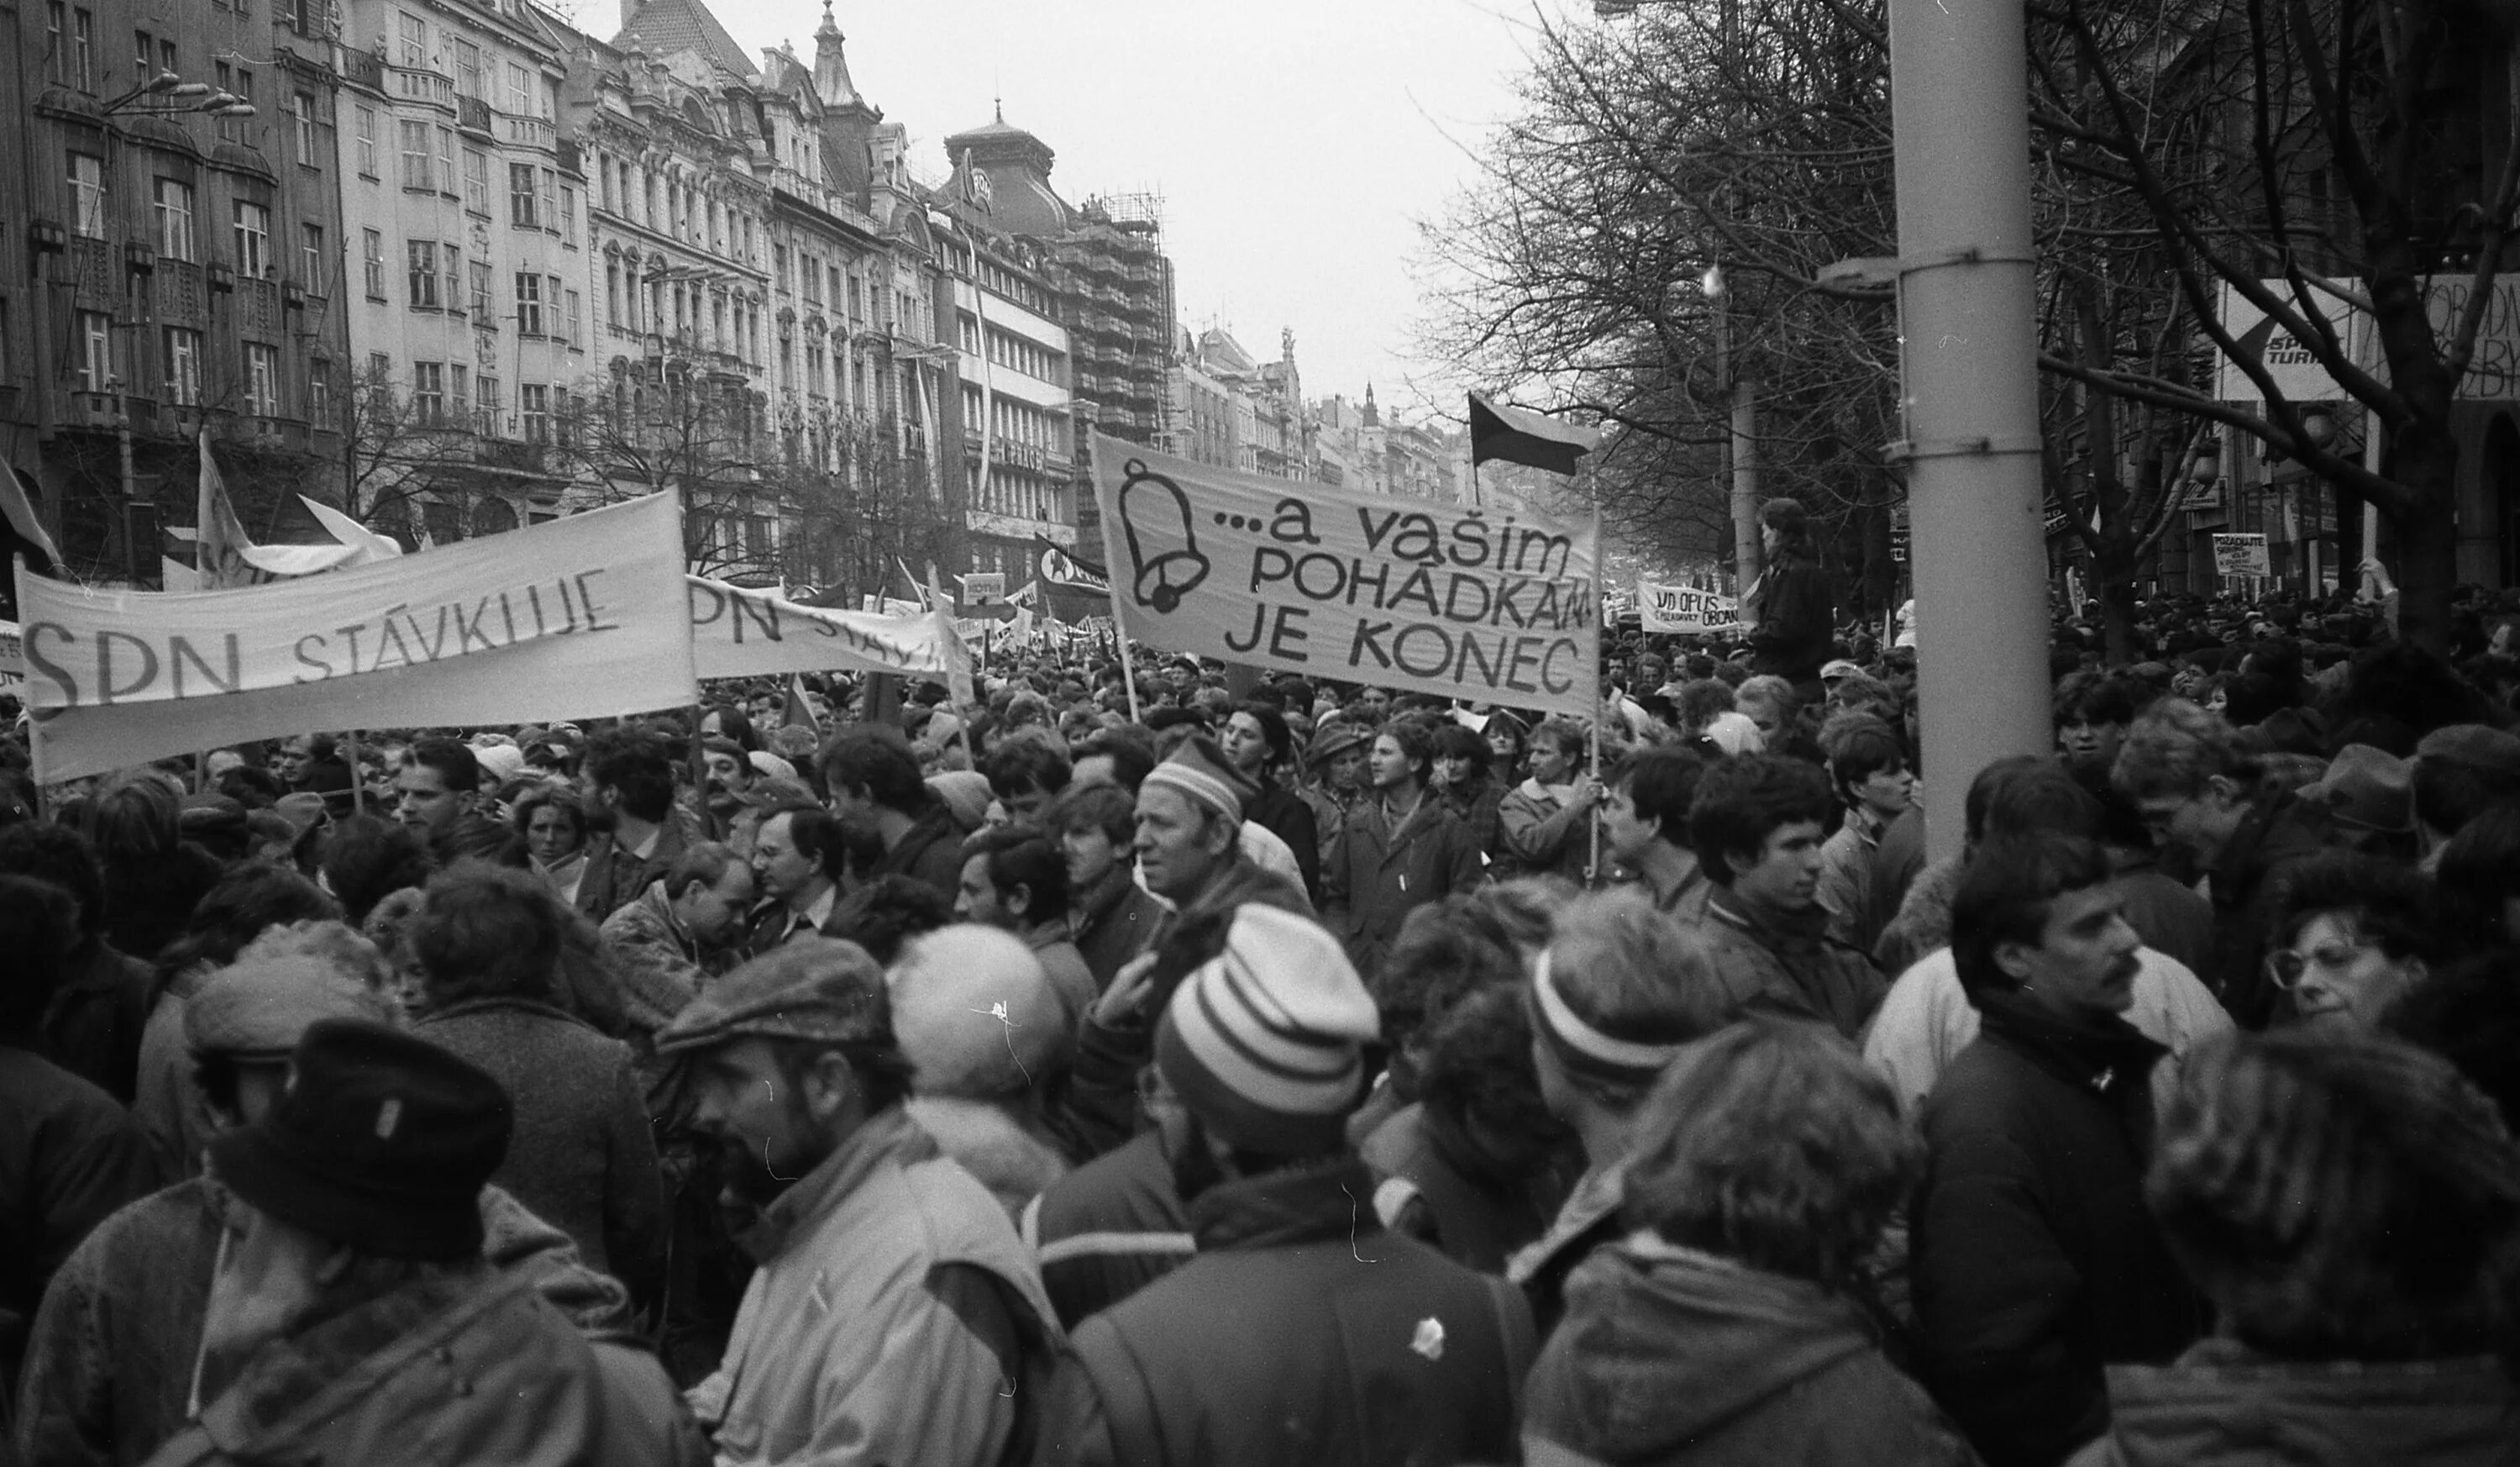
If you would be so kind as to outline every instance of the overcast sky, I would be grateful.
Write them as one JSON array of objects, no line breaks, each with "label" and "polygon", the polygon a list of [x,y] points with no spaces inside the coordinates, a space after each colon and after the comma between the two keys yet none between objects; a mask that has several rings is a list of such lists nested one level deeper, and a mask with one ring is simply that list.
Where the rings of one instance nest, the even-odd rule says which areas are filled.
[{"label": "overcast sky", "polygon": [[[1192,328],[1224,323],[1256,358],[1275,358],[1281,327],[1293,329],[1307,396],[1360,395],[1370,381],[1385,405],[1414,404],[1410,384],[1442,368],[1408,356],[1418,230],[1476,169],[1468,151],[1506,112],[1531,37],[1531,0],[841,0],[834,7],[857,87],[911,133],[922,177],[945,176],[944,136],[986,123],[1000,95],[1007,120],[1036,134],[1058,155],[1052,182],[1071,204],[1095,193],[1161,192],[1167,250],[1178,270],[1180,314]],[[720,18],[751,52],[788,40],[810,64],[820,0],[711,0]],[[618,0],[587,0],[580,13],[591,29],[618,23]],[[1426,383],[1449,403],[1450,384]],[[1540,0],[1554,15],[1571,0]]]}]

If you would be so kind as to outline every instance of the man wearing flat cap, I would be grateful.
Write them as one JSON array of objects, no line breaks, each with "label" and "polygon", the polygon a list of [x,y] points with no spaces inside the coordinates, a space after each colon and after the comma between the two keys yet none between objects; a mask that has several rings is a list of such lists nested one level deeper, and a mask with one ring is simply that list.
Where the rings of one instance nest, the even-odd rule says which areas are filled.
[{"label": "man wearing flat cap", "polygon": [[503,1273],[482,1259],[481,1192],[507,1151],[509,1101],[494,1078],[428,1041],[374,1021],[327,1018],[308,1029],[293,1053],[285,1088],[259,1121],[217,1136],[207,1150],[226,1216],[192,1382],[201,1406],[195,1421],[147,1459],[151,1467],[280,1462],[441,1463],[499,1462],[699,1467],[708,1451],[657,1362],[638,1348],[583,1334],[525,1279]]},{"label": "man wearing flat cap", "polygon": [[[752,1213],[736,1239],[759,1263],[742,1299],[720,1368],[689,1394],[724,1463],[989,1467],[1028,1447],[1037,1394],[1026,1372],[1043,1368],[1058,1338],[1054,1313],[1003,1206],[904,1112],[912,1072],[895,1038],[881,970],[857,944],[807,936],[752,960],[718,982],[655,1035],[657,1055],[683,1063],[696,1127],[723,1147],[730,1209]],[[979,1011],[974,1026],[1000,1023]]]},{"label": "man wearing flat cap", "polygon": [[1516,1398],[1534,1349],[1528,1308],[1518,1291],[1381,1227],[1372,1202],[1373,1177],[1345,1144],[1345,1123],[1365,1092],[1363,1047],[1378,1038],[1378,1011],[1336,939],[1307,916],[1249,904],[1236,914],[1223,951],[1178,986],[1159,1026],[1150,1110],[1196,1245],[1195,1258],[1080,1324],[1055,1384],[1042,1462],[1082,1467],[1123,1463],[1279,1464],[1318,1460],[1361,1464],[1508,1460],[1513,1456]]},{"label": "man wearing flat cap", "polygon": [[[209,1178],[196,1175],[115,1212],[86,1237],[53,1280],[32,1328],[16,1431],[22,1456],[52,1467],[98,1467],[142,1461],[194,1414],[193,1379],[225,1228],[222,1188]],[[284,1098],[291,1055],[308,1029],[324,1019],[386,1020],[391,1008],[381,993],[330,962],[308,955],[249,959],[210,976],[185,1009],[184,1030],[196,1085],[215,1134],[263,1121]],[[627,1293],[618,1282],[584,1265],[568,1237],[494,1185],[480,1192],[481,1257],[507,1274],[533,1280],[544,1296],[583,1330],[616,1329],[629,1321]]]}]

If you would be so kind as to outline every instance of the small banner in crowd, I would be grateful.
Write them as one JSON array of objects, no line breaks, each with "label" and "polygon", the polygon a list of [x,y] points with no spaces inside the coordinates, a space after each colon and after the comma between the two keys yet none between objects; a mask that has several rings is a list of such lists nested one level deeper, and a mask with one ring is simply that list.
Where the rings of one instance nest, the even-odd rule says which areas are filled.
[{"label": "small banner in crowd", "polygon": [[2268,537],[2263,533],[2214,533],[2212,544],[2218,573],[2225,576],[2269,576],[2272,573]]},{"label": "small banner in crowd", "polygon": [[782,600],[772,591],[743,588],[694,575],[689,580],[694,664],[700,678],[776,676],[794,672],[843,669],[943,678],[952,669],[935,618],[913,603],[888,600],[886,614],[816,608]]},{"label": "small banner in crowd", "polygon": [[1470,506],[1359,493],[1234,473],[1098,435],[1092,448],[1115,608],[1123,633],[1161,648],[1284,672],[1590,717],[1595,711],[1599,628],[1597,532],[1518,512],[1495,516]]},{"label": "small banner in crowd", "polygon": [[346,727],[464,725],[627,714],[686,704],[697,694],[688,598],[656,592],[684,580],[679,503],[658,494],[414,557],[256,587],[182,594],[90,590],[27,573],[17,577],[38,777],[49,783],[252,738]]},{"label": "small banner in crowd", "polygon": [[1637,603],[1643,632],[1703,633],[1729,629],[1738,621],[1735,599],[1723,593],[1685,585],[1656,583],[1640,578],[1637,584]]}]

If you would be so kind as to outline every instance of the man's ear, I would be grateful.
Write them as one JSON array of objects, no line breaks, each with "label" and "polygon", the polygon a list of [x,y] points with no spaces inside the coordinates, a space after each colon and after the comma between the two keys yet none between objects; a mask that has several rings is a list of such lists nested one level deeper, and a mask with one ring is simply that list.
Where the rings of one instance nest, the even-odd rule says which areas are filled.
[{"label": "man's ear", "polygon": [[2018,983],[2027,984],[2031,975],[2030,945],[2016,941],[2003,941],[1995,946],[1992,955],[1998,968]]},{"label": "man's ear", "polygon": [[837,1050],[829,1050],[817,1056],[803,1074],[802,1093],[809,1115],[819,1123],[827,1123],[847,1108],[857,1091],[857,1077],[846,1057]]},{"label": "man's ear", "polygon": [[1001,894],[1001,902],[1011,914],[1018,918],[1028,917],[1033,895],[1029,885],[1019,883],[1009,892]]}]

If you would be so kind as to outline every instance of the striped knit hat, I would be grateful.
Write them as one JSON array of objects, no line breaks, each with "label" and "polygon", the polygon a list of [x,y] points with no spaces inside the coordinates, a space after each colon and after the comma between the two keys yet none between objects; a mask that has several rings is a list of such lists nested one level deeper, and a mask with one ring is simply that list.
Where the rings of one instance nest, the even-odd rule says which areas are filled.
[{"label": "striped knit hat", "polygon": [[1238,822],[1242,818],[1245,802],[1259,793],[1249,780],[1227,762],[1212,741],[1193,735],[1145,777],[1141,787],[1170,787],[1194,802]]},{"label": "striped knit hat", "polygon": [[1362,1047],[1379,1034],[1378,1010],[1335,938],[1310,919],[1269,906],[1248,903],[1237,911],[1222,954],[1194,970],[1176,991],[1156,1033],[1155,1062],[1167,1084],[1211,1131],[1234,1146],[1273,1156],[1307,1157],[1339,1148],[1346,1118],[1361,1098]]},{"label": "striped knit hat", "polygon": [[1640,1089],[1652,1083],[1685,1044],[1626,1037],[1607,1032],[1583,1017],[1571,1007],[1552,970],[1552,952],[1544,949],[1535,962],[1530,999],[1535,1031],[1567,1075],[1622,1090]]}]

